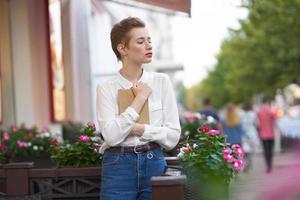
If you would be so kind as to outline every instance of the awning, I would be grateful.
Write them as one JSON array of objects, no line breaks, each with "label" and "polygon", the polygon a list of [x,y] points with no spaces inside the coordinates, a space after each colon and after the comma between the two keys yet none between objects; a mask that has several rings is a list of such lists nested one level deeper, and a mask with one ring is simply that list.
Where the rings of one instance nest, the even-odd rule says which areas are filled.
[{"label": "awning", "polygon": [[[128,6],[151,11],[160,12],[173,15],[173,14],[177,13],[181,13],[185,16],[191,16],[191,0],[99,0],[97,1],[116,3],[121,5]],[[91,1],[95,1],[97,0],[93,0]]]},{"label": "awning", "polygon": [[148,4],[164,8],[172,10],[187,13],[190,17],[191,11],[191,0],[135,0],[137,1]]}]

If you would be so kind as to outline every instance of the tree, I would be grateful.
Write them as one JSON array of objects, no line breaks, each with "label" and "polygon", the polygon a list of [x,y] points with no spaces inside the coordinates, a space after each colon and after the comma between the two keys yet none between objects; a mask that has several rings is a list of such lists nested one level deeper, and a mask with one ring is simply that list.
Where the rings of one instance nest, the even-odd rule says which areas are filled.
[{"label": "tree", "polygon": [[218,107],[229,101],[237,103],[247,101],[255,94],[260,93],[271,96],[275,93],[278,88],[282,88],[300,77],[300,40],[298,39],[300,35],[300,0],[248,0],[243,6],[249,10],[248,18],[240,21],[241,28],[237,30],[230,30],[230,36],[223,43],[218,57],[218,61],[214,68],[209,74],[207,78],[200,83],[198,94],[212,99],[214,105]]}]

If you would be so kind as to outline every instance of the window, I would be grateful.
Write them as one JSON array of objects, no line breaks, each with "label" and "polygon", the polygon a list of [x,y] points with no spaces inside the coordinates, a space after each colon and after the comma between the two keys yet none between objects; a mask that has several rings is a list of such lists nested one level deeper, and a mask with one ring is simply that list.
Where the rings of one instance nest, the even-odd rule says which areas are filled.
[{"label": "window", "polygon": [[62,34],[61,25],[61,4],[60,0],[49,0],[48,3],[49,22],[49,26],[50,60],[50,75],[51,79],[50,83],[51,87],[51,110],[52,108],[51,115],[52,121],[61,122],[66,120],[66,109],[65,88],[65,84],[63,58]]}]

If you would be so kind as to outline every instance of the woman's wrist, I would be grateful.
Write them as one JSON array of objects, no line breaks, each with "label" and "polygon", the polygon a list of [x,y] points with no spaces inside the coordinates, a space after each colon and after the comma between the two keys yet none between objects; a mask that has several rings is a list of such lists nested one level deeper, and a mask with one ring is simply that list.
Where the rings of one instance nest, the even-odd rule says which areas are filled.
[{"label": "woman's wrist", "polygon": [[142,137],[141,136],[143,135],[145,128],[143,124],[136,123],[134,126],[133,130],[133,134],[136,136]]},{"label": "woman's wrist", "polygon": [[145,102],[148,98],[148,97],[141,94],[139,94],[134,98],[136,98],[141,101]]},{"label": "woman's wrist", "polygon": [[132,109],[133,107],[137,113],[141,113],[140,112],[147,99],[147,97],[142,96],[138,95],[140,96],[136,96],[131,105]]}]

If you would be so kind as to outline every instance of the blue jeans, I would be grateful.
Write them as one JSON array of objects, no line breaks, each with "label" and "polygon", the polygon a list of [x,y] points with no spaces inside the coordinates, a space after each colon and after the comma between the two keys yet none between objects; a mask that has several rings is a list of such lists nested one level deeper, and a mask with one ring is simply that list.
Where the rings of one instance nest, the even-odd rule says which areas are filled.
[{"label": "blue jeans", "polygon": [[105,151],[102,162],[101,185],[100,200],[152,200],[151,185],[150,180],[152,176],[160,176],[164,174],[166,167],[166,162],[163,155],[161,148],[156,148],[156,149],[142,153],[134,154],[136,153],[114,153]]}]

